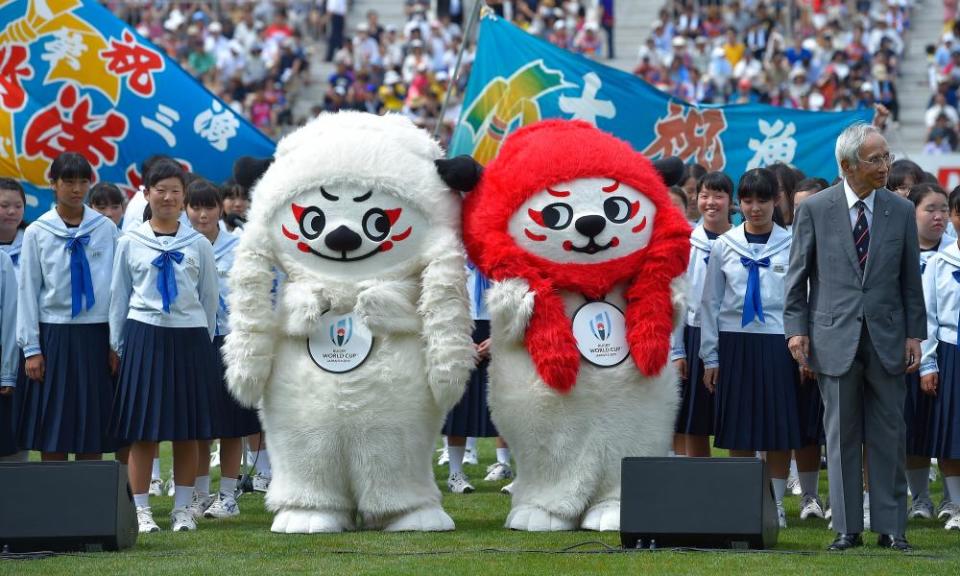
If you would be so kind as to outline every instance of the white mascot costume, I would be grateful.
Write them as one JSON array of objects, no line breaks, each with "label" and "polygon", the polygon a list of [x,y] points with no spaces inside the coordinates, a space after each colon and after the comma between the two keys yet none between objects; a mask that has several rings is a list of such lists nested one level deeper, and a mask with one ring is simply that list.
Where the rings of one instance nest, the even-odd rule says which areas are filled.
[{"label": "white mascot costume", "polygon": [[460,399],[474,361],[462,246],[459,236],[459,200],[440,179],[434,161],[442,155],[438,144],[404,117],[345,112],[323,115],[279,142],[274,161],[253,190],[252,206],[230,278],[231,333],[223,346],[230,390],[244,406],[259,406],[270,449],[273,477],[265,502],[275,514],[272,531],[284,533],[337,532],[356,529],[440,531],[455,529],[452,519],[443,511],[430,458],[446,414]]},{"label": "white mascot costume", "polygon": [[626,144],[586,123],[553,120],[524,127],[509,136],[495,159],[481,171],[461,156],[442,165],[448,181],[470,191],[464,205],[464,240],[471,260],[493,283],[486,293],[492,333],[489,398],[492,419],[514,453],[517,468],[512,507],[505,526],[520,530],[619,530],[621,461],[623,457],[666,455],[671,440],[678,400],[677,375],[668,361],[670,333],[683,314],[683,293],[678,280],[687,265],[690,228],[682,214],[671,205],[660,170]]}]

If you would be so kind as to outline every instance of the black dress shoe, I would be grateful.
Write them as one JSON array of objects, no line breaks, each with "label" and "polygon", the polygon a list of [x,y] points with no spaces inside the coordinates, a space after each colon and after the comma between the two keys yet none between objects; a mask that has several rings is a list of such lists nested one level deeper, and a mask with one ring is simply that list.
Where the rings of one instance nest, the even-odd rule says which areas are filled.
[{"label": "black dress shoe", "polygon": [[897,536],[884,534],[879,536],[877,545],[882,548],[888,548],[903,552],[909,552],[913,550],[911,546],[904,536]]},{"label": "black dress shoe", "polygon": [[828,551],[844,551],[856,547],[862,546],[863,542],[860,534],[848,534],[838,533],[835,539],[828,548]]}]

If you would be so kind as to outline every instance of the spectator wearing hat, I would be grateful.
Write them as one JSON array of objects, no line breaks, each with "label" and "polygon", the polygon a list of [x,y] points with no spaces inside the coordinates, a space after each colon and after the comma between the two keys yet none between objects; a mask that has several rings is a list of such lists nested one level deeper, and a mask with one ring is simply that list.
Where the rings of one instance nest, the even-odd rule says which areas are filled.
[{"label": "spectator wearing hat", "polygon": [[728,104],[744,104],[755,103],[759,101],[757,94],[753,91],[751,83],[748,78],[741,78],[737,83],[737,89],[728,99]]},{"label": "spectator wearing hat", "polygon": [[[573,46],[575,52],[592,59],[597,59],[601,56],[602,48],[602,42],[598,33],[599,27],[595,22],[587,22],[576,35],[574,39]],[[675,37],[674,40],[682,40],[682,37]]]},{"label": "spectator wearing hat", "polygon": [[407,93],[406,88],[399,73],[395,70],[389,69],[385,72],[383,84],[378,88],[378,97],[381,104],[381,112],[388,112],[397,113],[402,112]]}]

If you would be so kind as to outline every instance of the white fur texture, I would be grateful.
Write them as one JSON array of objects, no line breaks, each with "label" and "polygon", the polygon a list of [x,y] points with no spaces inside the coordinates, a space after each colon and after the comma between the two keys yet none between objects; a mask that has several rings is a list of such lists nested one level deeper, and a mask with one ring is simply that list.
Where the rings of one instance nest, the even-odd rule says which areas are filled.
[{"label": "white fur texture", "polygon": [[[568,395],[562,395],[547,386],[538,375],[518,330],[526,328],[533,300],[523,281],[513,279],[491,285],[487,301],[491,316],[492,346],[489,373],[489,399],[493,421],[511,448],[517,465],[512,504],[506,527],[519,530],[540,531],[572,530],[578,527],[591,530],[619,530],[621,459],[628,456],[662,456],[668,454],[679,397],[677,375],[669,362],[660,375],[645,379],[629,359],[616,367],[598,368],[582,359],[576,385]],[[585,301],[580,295],[563,293],[568,317]],[[622,285],[606,299],[625,310]]]},{"label": "white fur texture", "polygon": [[[274,532],[333,532],[355,529],[358,518],[364,527],[388,530],[452,530],[455,524],[442,509],[431,463],[432,448],[448,410],[460,399],[474,361],[463,251],[458,235],[459,205],[457,197],[442,186],[432,161],[441,154],[438,145],[404,118],[344,113],[323,116],[281,141],[276,160],[256,187],[249,222],[239,245],[230,281],[231,332],[224,347],[229,389],[244,405],[258,406],[270,445],[273,479],[265,502],[276,514]],[[373,275],[329,274],[331,267],[351,264],[302,258],[294,243],[270,240],[299,194],[333,178],[391,193],[421,210],[429,221],[422,253]],[[307,340],[326,309],[340,312],[355,311],[368,325],[375,339],[367,361],[351,372],[336,374],[320,370],[308,354]],[[271,293],[277,271],[284,276],[277,295]],[[376,257],[389,260],[393,253],[387,252]]]}]

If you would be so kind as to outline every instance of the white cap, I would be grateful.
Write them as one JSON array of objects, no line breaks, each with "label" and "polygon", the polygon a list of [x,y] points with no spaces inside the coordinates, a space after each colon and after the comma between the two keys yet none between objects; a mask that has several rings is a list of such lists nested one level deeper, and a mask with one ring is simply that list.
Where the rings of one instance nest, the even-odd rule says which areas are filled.
[{"label": "white cap", "polygon": [[210,24],[209,29],[210,32],[217,33],[222,32],[222,26],[219,21],[214,21],[214,22]]}]

